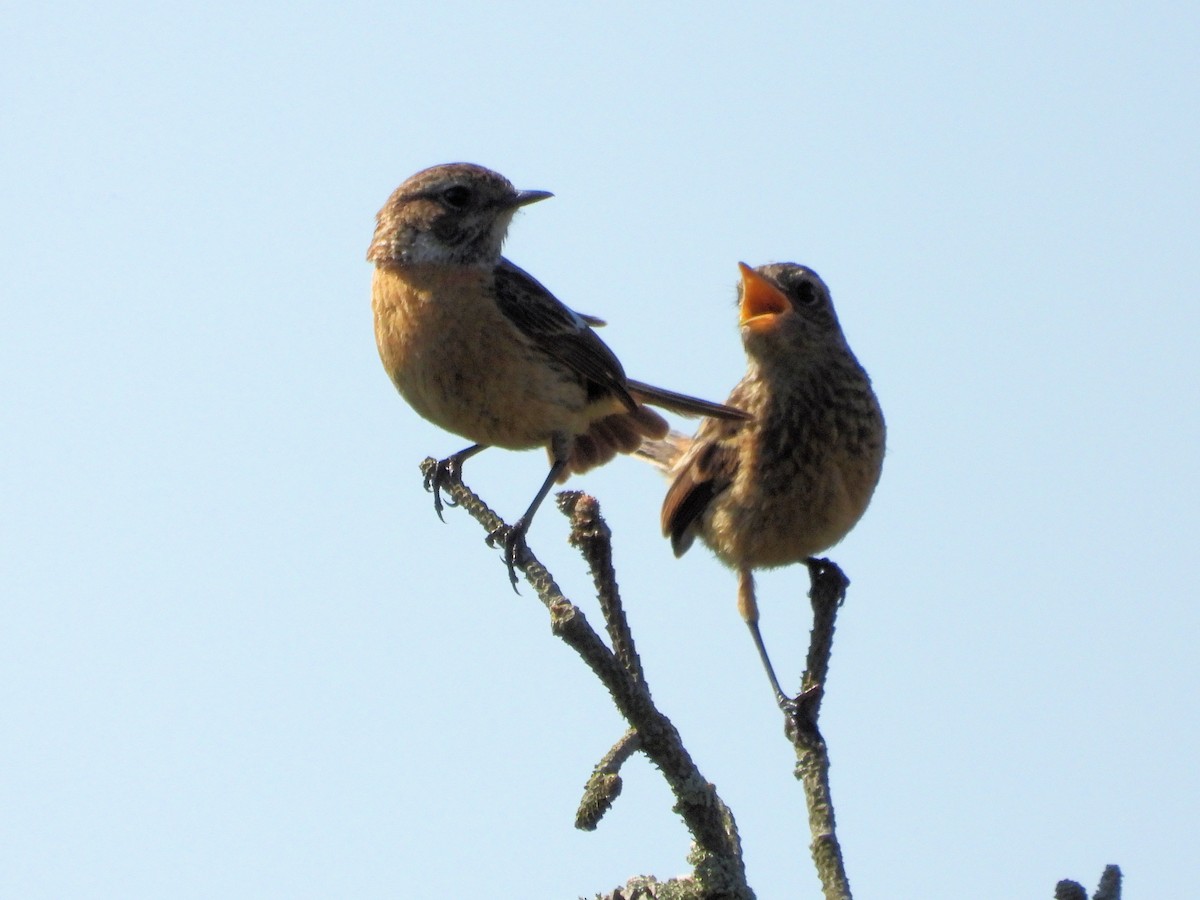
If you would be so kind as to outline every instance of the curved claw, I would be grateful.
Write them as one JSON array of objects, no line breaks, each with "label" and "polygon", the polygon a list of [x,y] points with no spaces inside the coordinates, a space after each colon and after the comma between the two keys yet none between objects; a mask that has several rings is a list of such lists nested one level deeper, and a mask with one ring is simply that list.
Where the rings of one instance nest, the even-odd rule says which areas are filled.
[{"label": "curved claw", "polygon": [[441,488],[443,484],[450,476],[450,467],[453,457],[438,461],[424,479],[424,487],[426,491],[433,493],[434,503],[434,509],[440,520],[444,522],[443,511],[444,506],[441,494]]},{"label": "curved claw", "polygon": [[457,501],[448,496],[443,500],[442,493],[442,486],[449,482],[461,483],[462,465],[464,457],[459,453],[438,461],[424,479],[424,487],[426,491],[434,493],[434,509],[440,520],[444,522],[443,511],[445,506],[454,507],[459,505]]},{"label": "curved claw", "polygon": [[507,568],[510,582],[515,593],[519,594],[516,568],[525,562],[528,551],[525,537],[528,527],[527,522],[523,517],[512,526],[503,525],[487,535],[486,541],[489,547],[495,547],[498,542],[502,542],[505,564]]}]

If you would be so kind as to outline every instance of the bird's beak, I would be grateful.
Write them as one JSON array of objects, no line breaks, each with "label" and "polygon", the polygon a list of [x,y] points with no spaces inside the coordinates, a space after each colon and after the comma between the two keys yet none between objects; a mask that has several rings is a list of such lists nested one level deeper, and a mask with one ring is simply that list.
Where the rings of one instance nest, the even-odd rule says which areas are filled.
[{"label": "bird's beak", "polygon": [[524,190],[518,191],[510,205],[513,208],[517,208],[555,196],[551,192],[536,190]]},{"label": "bird's beak", "polygon": [[748,325],[755,329],[768,326],[774,321],[774,317],[790,309],[790,303],[785,294],[767,278],[744,263],[739,262],[742,280],[742,285],[739,322],[744,326]]}]

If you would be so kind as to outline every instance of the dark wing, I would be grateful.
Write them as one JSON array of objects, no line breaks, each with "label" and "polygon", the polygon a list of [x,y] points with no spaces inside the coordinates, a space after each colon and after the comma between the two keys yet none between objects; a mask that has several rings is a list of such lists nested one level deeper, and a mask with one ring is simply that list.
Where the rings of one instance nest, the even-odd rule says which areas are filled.
[{"label": "dark wing", "polygon": [[680,556],[690,548],[695,536],[694,526],[714,498],[730,487],[736,475],[739,462],[737,435],[739,423],[727,420],[707,419],[701,425],[690,448],[678,464],[677,473],[667,492],[661,511],[661,522],[664,535],[669,536],[675,556]]},{"label": "dark wing", "polygon": [[588,382],[589,396],[607,393],[616,395],[631,411],[638,407],[629,392],[624,371],[617,357],[591,329],[588,320],[595,321],[594,317],[584,317],[569,309],[533,277],[506,259],[501,259],[495,271],[495,290],[497,303],[504,315],[544,353],[579,374]]}]

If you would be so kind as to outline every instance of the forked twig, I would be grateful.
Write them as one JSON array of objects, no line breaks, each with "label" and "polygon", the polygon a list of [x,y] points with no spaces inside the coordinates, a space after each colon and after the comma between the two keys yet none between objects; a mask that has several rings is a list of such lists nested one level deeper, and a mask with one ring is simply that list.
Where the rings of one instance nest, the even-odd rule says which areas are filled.
[{"label": "forked twig", "polygon": [[[673,724],[653,704],[620,600],[612,568],[610,532],[593,497],[574,491],[559,494],[559,507],[571,519],[571,543],[580,548],[591,569],[613,649],[608,647],[588,622],[583,612],[565,597],[551,575],[530,551],[516,564],[549,612],[553,632],[573,648],[598,676],[631,728],[594,771],[588,790],[598,780],[603,783],[596,793],[585,795],[586,814],[581,806],[582,827],[594,826],[619,792],[619,777],[613,781],[621,762],[637,749],[646,754],[664,776],[676,800],[675,807],[694,839],[689,861],[695,869],[690,878],[671,881],[679,897],[749,900],[755,896],[746,882],[740,842],[732,814],[697,768]],[[459,479],[445,480],[440,488],[490,534],[505,523]],[[426,478],[437,461],[429,457],[420,466]]]}]

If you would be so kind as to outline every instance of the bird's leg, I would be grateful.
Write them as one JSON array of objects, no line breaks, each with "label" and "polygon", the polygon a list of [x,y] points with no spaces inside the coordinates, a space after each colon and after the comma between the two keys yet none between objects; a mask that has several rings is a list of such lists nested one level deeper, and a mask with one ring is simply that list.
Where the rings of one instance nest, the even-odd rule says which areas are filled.
[{"label": "bird's leg", "polygon": [[527,551],[525,536],[536,512],[568,464],[570,456],[571,439],[567,436],[556,432],[551,443],[552,465],[544,482],[525,513],[511,526],[502,526],[489,534],[487,540],[488,546],[495,546],[496,540],[503,540],[504,556],[511,583],[515,592],[518,581],[515,568]]},{"label": "bird's leg", "polygon": [[[446,481],[461,481],[462,464],[468,459],[485,449],[487,445],[475,444],[448,457],[438,461],[431,471],[427,474],[424,480],[424,488],[434,494],[434,510],[443,522],[443,502],[440,488]],[[458,505],[455,501],[448,499],[444,502],[450,506]]]},{"label": "bird's leg", "polygon": [[790,713],[797,702],[783,692],[768,655],[758,624],[759,616],[752,573],[749,569],[740,569],[738,575],[738,609],[750,630],[755,645],[774,692],[777,703],[785,713]]}]

